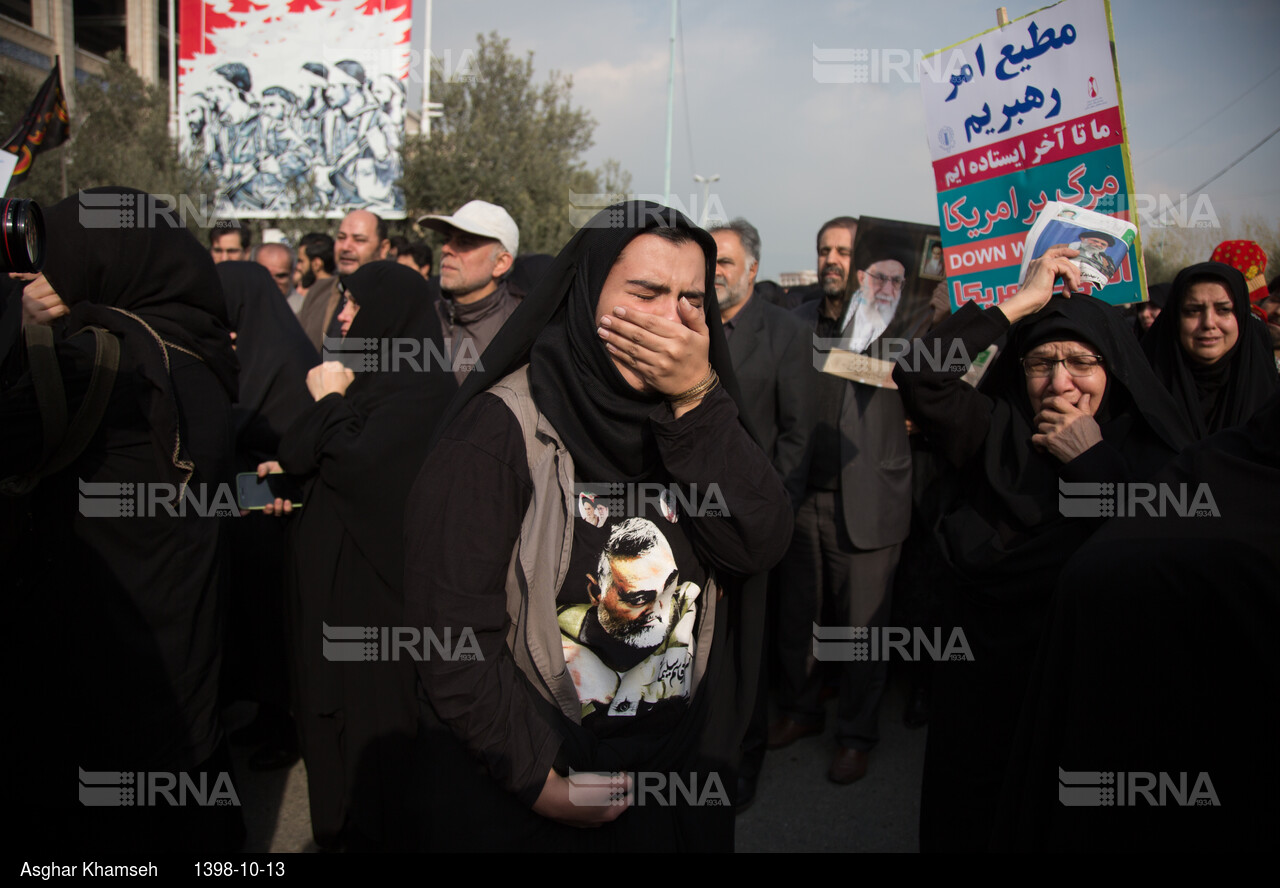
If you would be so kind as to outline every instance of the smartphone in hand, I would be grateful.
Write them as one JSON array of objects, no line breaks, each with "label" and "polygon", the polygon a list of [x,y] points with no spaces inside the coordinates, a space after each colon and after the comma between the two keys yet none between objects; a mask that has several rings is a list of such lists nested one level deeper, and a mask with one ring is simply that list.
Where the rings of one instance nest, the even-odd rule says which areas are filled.
[{"label": "smartphone in hand", "polygon": [[239,473],[237,477],[237,500],[241,510],[261,510],[266,506],[274,503],[277,498],[291,501],[294,509],[303,507],[303,486],[298,476],[285,473],[268,473],[265,478],[259,478],[256,473]]}]

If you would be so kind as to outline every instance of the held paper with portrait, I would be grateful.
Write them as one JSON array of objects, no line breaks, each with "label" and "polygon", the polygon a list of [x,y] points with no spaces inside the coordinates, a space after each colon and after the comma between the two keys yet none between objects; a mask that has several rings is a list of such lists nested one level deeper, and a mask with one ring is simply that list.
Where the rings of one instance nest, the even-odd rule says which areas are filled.
[{"label": "held paper with portrait", "polygon": [[1024,242],[1023,259],[1018,280],[1019,286],[1024,281],[1031,261],[1056,246],[1065,246],[1078,251],[1079,255],[1069,260],[1080,269],[1082,280],[1099,291],[1118,276],[1120,267],[1136,238],[1137,230],[1134,224],[1117,218],[1062,202],[1049,201],[1038,215]]}]

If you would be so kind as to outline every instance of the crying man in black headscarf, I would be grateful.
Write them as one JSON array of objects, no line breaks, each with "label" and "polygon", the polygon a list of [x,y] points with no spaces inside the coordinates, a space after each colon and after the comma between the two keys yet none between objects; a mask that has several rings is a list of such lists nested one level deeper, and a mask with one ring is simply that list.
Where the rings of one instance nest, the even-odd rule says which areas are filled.
[{"label": "crying man in black headscarf", "polygon": [[[406,516],[405,620],[440,634],[472,626],[481,654],[461,662],[435,658],[417,664],[425,692],[417,758],[426,783],[414,793],[428,813],[423,848],[535,850],[732,849],[733,818],[725,788],[734,785],[732,762],[757,686],[762,608],[736,589],[732,578],[766,570],[780,558],[791,531],[789,500],[768,458],[739,422],[733,376],[714,293],[715,242],[681,214],[654,204],[631,202],[606,209],[571,240],[493,342],[451,406],[444,433],[413,487]],[[580,772],[662,774],[716,803],[696,805],[612,798],[609,781],[584,781]],[[628,646],[613,637],[620,620],[641,630]],[[590,513],[578,506],[583,492],[597,494]],[[724,508],[701,508],[712,489]],[[656,491],[674,488],[679,495],[665,501]]]}]

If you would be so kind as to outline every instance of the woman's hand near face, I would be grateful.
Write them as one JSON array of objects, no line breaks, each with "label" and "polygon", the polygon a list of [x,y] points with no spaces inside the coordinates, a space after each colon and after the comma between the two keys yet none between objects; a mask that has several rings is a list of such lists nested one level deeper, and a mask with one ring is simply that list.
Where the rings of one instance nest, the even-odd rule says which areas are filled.
[{"label": "woman's hand near face", "polygon": [[1033,445],[1049,453],[1064,464],[1072,461],[1102,440],[1101,430],[1093,416],[1092,394],[1084,393],[1077,404],[1073,404],[1065,397],[1057,396],[1046,399],[1034,420],[1036,432],[1031,438]]},{"label": "woman's hand near face", "polygon": [[309,371],[306,380],[307,387],[314,399],[318,401],[329,394],[344,395],[347,390],[354,380],[354,373],[340,362],[336,361],[328,361],[314,367]]}]

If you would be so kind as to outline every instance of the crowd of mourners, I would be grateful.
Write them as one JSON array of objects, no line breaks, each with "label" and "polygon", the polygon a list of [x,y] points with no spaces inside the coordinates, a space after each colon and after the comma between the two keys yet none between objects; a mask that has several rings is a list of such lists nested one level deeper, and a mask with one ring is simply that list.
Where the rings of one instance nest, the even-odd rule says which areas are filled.
[{"label": "crowd of mourners", "polygon": [[[517,220],[482,199],[416,222],[443,246],[389,236],[385,221],[363,209],[295,242],[227,220],[203,243],[184,227],[84,228],[75,197],[46,208],[47,254],[42,274],[6,277],[0,324],[2,549],[17,613],[17,791],[24,848],[231,852],[245,839],[230,745],[248,746],[247,767],[270,772],[304,759],[314,841],[332,851],[733,850],[735,814],[750,806],[769,752],[801,742],[830,744],[829,781],[855,785],[870,769],[890,666],[908,679],[907,727],[928,727],[919,830],[922,851],[1259,849],[1276,835],[1280,772],[1270,748],[1280,673],[1273,647],[1280,616],[1280,293],[1257,243],[1230,240],[1128,309],[1089,295],[1070,247],[1051,248],[1000,305],[951,307],[944,278],[926,307],[907,309],[921,263],[841,215],[817,231],[817,283],[788,289],[757,279],[762,247],[757,229],[743,218],[704,230],[673,209],[638,200],[607,208],[553,256],[520,254]],[[883,642],[895,631],[942,641],[955,656],[889,657]],[[822,371],[846,351],[893,370],[882,378]],[[228,733],[227,710],[238,701],[256,704],[254,721]],[[254,508],[236,500],[263,484],[273,492]],[[154,795],[166,774],[188,803]],[[105,785],[119,791],[115,805],[84,801]]]}]

